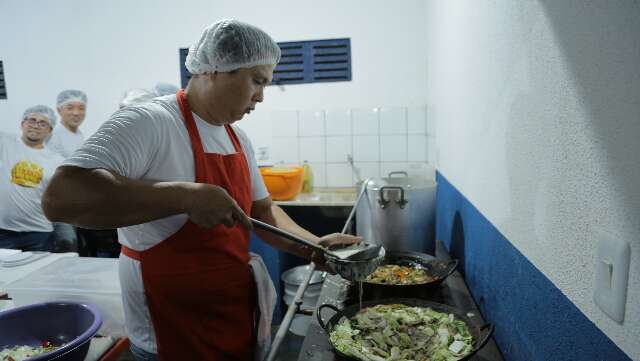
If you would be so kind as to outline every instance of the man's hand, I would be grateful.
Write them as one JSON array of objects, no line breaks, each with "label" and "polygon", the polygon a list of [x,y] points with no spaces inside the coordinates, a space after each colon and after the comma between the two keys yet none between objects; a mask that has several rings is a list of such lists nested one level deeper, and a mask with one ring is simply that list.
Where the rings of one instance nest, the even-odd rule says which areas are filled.
[{"label": "man's hand", "polygon": [[346,234],[336,233],[326,235],[320,238],[318,244],[324,247],[330,247],[338,245],[344,245],[346,246],[359,243],[364,239],[360,236],[355,236]]},{"label": "man's hand", "polygon": [[200,226],[206,228],[211,228],[218,224],[223,224],[227,227],[233,227],[237,221],[244,227],[248,229],[252,229],[251,223],[248,217],[239,206],[235,200],[230,196],[224,188],[214,185],[199,183],[193,183],[188,185],[188,193],[186,211],[191,221]]},{"label": "man's hand", "polygon": [[[318,244],[324,247],[329,247],[339,245],[349,245],[359,243],[364,239],[360,236],[356,236],[338,233],[334,233],[332,234],[326,235],[320,238]],[[332,274],[336,273],[326,265],[327,261],[325,257],[324,254],[318,251],[314,251],[311,255],[311,259],[316,265],[318,269],[322,271],[326,271]]]}]

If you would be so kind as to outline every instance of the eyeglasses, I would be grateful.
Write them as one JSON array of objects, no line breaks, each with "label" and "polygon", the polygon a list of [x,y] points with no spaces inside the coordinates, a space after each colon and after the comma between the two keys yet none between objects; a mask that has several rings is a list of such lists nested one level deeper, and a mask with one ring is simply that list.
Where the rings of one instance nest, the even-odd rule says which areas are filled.
[{"label": "eyeglasses", "polygon": [[39,120],[32,118],[27,118],[23,120],[23,123],[27,123],[29,125],[35,125],[39,128],[43,129],[46,128],[51,127],[50,123],[47,121],[43,120]]}]

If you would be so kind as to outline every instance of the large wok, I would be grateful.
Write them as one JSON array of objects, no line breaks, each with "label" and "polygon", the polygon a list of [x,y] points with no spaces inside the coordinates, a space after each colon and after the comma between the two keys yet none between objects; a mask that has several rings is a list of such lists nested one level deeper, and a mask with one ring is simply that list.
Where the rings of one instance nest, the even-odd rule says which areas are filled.
[{"label": "large wok", "polygon": [[[398,285],[363,282],[363,300],[373,300],[391,298],[429,298],[430,294],[437,290],[435,286],[439,285],[450,275],[454,272],[458,264],[458,260],[441,260],[429,255],[423,253],[407,251],[401,252],[387,251],[381,265],[385,265],[390,264],[424,269],[428,276],[433,279],[430,282],[418,284]],[[358,286],[350,288],[354,294],[352,296],[357,299]]]},{"label": "large wok", "polygon": [[[479,326],[468,317],[465,312],[449,306],[419,299],[394,298],[374,301],[368,301],[363,303],[363,308],[369,307],[381,304],[402,304],[417,307],[428,307],[435,311],[449,314],[453,314],[455,318],[462,321],[467,325],[469,332],[474,340],[474,348],[470,353],[460,360],[468,360],[488,342],[494,330],[494,326],[489,323]],[[324,330],[328,339],[330,333],[342,317],[350,318],[356,315],[360,310],[359,304],[352,305],[340,310],[332,304],[324,304],[317,308],[316,315],[318,321],[320,325]],[[325,323],[321,315],[323,309],[329,308],[337,312]],[[332,343],[333,352],[341,359],[346,360],[358,360],[358,359],[344,354],[335,348]]]}]

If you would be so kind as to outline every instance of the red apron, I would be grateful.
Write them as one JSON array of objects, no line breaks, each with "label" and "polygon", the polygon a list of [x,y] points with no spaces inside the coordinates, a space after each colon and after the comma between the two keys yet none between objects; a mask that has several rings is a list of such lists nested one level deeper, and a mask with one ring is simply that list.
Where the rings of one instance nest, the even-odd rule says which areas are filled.
[{"label": "red apron", "polygon": [[[143,281],[149,310],[156,337],[159,358],[166,361],[181,360],[248,360],[252,359],[255,298],[255,289],[248,262],[249,231],[237,225],[230,229],[220,224],[211,229],[201,228],[188,220],[176,233],[148,250],[138,252],[123,246],[122,251],[127,256],[140,261]],[[250,214],[252,202],[251,183],[247,160],[235,133],[229,125],[224,125],[237,153],[226,155],[205,153],[194,119],[187,103],[184,90],[177,92],[177,99],[188,130],[195,162],[195,182],[221,186],[234,198],[245,213]]]}]

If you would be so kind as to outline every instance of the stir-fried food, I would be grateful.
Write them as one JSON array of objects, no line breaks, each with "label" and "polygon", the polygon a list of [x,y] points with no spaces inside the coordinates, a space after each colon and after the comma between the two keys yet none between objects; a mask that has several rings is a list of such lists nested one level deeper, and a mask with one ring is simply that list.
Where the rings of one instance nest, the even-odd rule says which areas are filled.
[{"label": "stir-fried food", "polygon": [[456,319],[453,315],[437,312],[429,308],[415,307],[399,304],[391,304],[376,306],[364,309],[350,319],[343,317],[338,323],[330,334],[330,340],[336,349],[345,354],[366,361],[453,361],[461,359],[472,351],[473,345],[473,338],[464,322]]},{"label": "stir-fried food", "polygon": [[49,352],[50,352],[62,346],[55,346],[48,341],[44,341],[41,346],[34,347],[30,346],[20,346],[6,347],[0,351],[0,361],[19,361],[26,360],[35,356]]},{"label": "stir-fried food", "polygon": [[378,267],[375,272],[368,276],[365,282],[381,284],[402,285],[421,284],[431,282],[434,280],[424,269],[419,268],[395,265],[384,265]]}]

